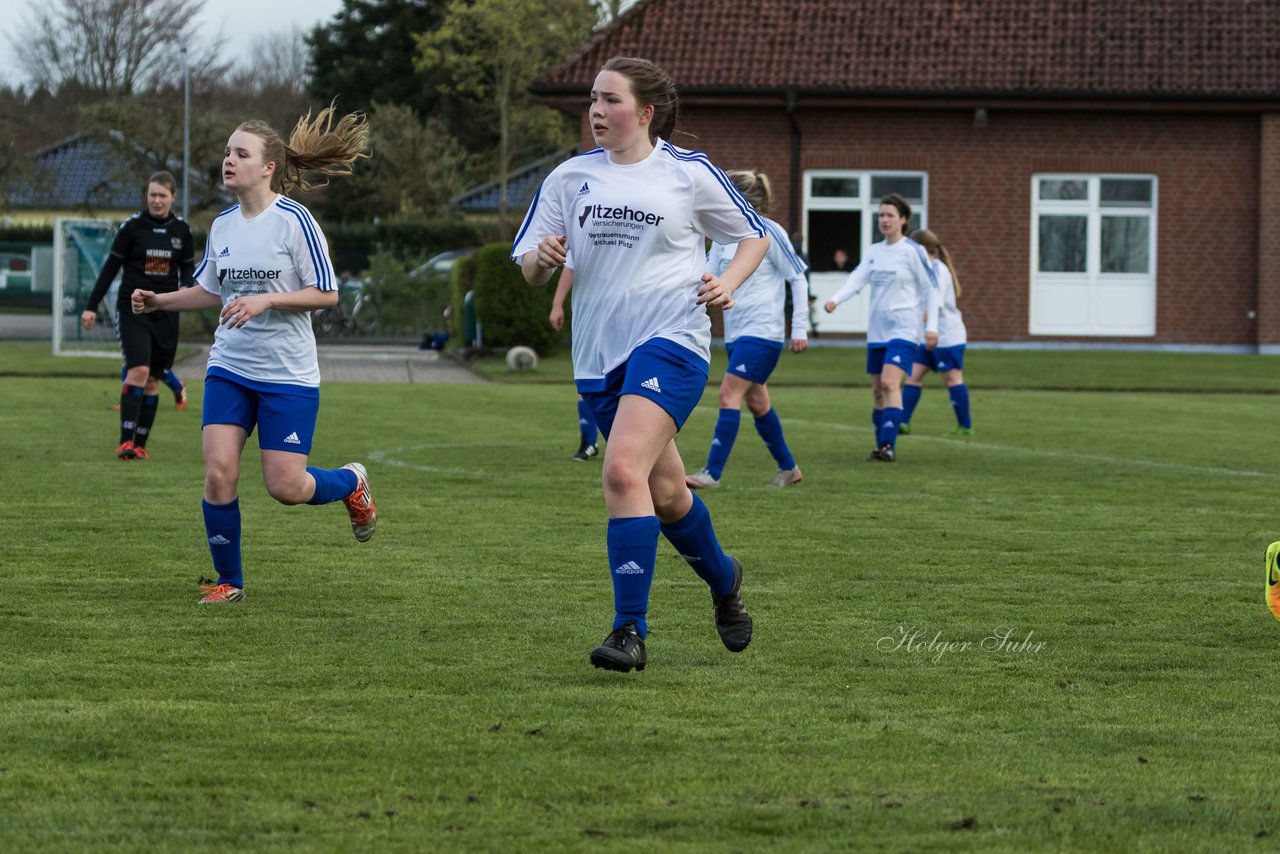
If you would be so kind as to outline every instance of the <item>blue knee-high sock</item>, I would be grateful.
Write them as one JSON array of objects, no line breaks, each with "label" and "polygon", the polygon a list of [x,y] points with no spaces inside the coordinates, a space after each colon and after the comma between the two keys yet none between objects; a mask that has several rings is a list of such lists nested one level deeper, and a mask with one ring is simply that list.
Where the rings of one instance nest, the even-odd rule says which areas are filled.
[{"label": "blue knee-high sock", "polygon": [[884,410],[873,408],[872,415],[872,419],[875,435],[879,436],[880,429],[883,418],[883,414]]},{"label": "blue knee-high sock", "polygon": [[583,400],[579,400],[577,404],[579,424],[582,442],[590,444],[597,444],[598,430],[593,414],[588,404]]},{"label": "blue knee-high sock", "polygon": [[656,558],[659,522],[656,516],[609,519],[607,533],[607,548],[614,593],[615,617],[613,623],[614,630],[629,621],[634,621],[641,639],[647,636],[647,607]]},{"label": "blue knee-high sock", "polygon": [[172,370],[166,369],[162,375],[161,380],[169,389],[175,393],[179,392],[183,387],[183,383]]},{"label": "blue knee-high sock", "polygon": [[121,382],[124,383],[127,377],[128,369],[127,367],[122,366],[121,371]]},{"label": "blue knee-high sock", "polygon": [[959,426],[968,429],[972,429],[969,394],[966,385],[962,383],[948,389],[951,401]]},{"label": "blue knee-high sock", "polygon": [[903,386],[904,407],[903,422],[906,423],[910,422],[914,412],[923,392],[922,386],[915,385],[907,383]]},{"label": "blue knee-high sock", "polygon": [[327,470],[311,467],[307,467],[306,471],[315,479],[315,492],[307,504],[320,505],[329,503],[343,499],[351,495],[357,488],[358,480],[354,472],[348,469]]},{"label": "blue knee-high sock", "polygon": [[708,584],[714,594],[723,595],[731,590],[734,578],[733,569],[716,536],[708,509],[697,495],[693,494],[693,503],[689,512],[681,519],[673,523],[661,525],[661,531],[694,570],[696,574]]},{"label": "blue knee-high sock", "polygon": [[218,582],[243,588],[241,549],[241,519],[238,498],[228,504],[216,505],[202,499],[202,508],[209,547],[214,567],[218,574]]},{"label": "blue knee-high sock", "polygon": [[721,408],[719,414],[707,460],[706,469],[712,476],[718,480],[722,474],[735,441],[739,429],[741,416],[740,409]]},{"label": "blue knee-high sock", "polygon": [[775,409],[771,408],[766,414],[754,420],[756,430],[773,456],[780,470],[790,470],[797,466],[785,440],[781,423]]},{"label": "blue knee-high sock", "polygon": [[903,410],[899,407],[885,407],[877,437],[877,446],[882,447],[887,444],[894,447],[898,434],[898,428],[903,416]]}]

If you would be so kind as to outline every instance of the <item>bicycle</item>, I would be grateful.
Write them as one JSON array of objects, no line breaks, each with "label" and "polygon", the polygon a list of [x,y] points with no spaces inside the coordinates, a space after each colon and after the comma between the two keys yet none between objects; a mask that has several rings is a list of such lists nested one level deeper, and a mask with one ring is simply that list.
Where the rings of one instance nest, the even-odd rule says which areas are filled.
[{"label": "bicycle", "polygon": [[378,307],[372,295],[361,286],[347,289],[340,289],[340,299],[333,307],[312,311],[312,325],[317,336],[328,337],[356,334],[372,334],[378,330]]}]

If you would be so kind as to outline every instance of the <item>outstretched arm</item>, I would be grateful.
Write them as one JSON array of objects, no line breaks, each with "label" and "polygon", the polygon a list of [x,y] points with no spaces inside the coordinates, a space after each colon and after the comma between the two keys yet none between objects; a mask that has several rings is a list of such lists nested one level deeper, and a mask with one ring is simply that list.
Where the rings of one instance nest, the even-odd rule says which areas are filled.
[{"label": "outstretched arm", "polygon": [[572,286],[574,278],[573,268],[564,268],[562,272],[553,297],[553,301],[549,317],[549,321],[555,331],[560,331],[564,322],[564,301]]},{"label": "outstretched arm", "polygon": [[154,292],[140,289],[133,292],[131,300],[133,314],[145,314],[158,310],[179,311],[203,309],[218,306],[221,302],[220,296],[210,292],[201,287],[189,287],[177,291],[158,294]]}]

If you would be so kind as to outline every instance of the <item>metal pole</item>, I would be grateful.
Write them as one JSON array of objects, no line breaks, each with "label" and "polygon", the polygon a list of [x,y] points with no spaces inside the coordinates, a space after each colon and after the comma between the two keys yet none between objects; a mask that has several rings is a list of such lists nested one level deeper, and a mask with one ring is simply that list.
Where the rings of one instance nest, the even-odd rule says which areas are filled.
[{"label": "metal pole", "polygon": [[190,90],[188,56],[188,48],[185,38],[180,44],[183,69],[184,95],[183,159],[183,218],[189,220],[189,174],[190,152]]}]

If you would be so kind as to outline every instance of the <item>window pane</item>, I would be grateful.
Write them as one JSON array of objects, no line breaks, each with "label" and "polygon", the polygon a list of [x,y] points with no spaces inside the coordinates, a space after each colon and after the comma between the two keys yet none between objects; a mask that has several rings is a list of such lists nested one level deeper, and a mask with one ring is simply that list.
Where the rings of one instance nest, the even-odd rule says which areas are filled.
[{"label": "window pane", "polygon": [[897,193],[910,202],[918,203],[923,201],[923,178],[918,176],[873,176],[871,178],[871,198],[877,202],[883,197],[892,193]]},{"label": "window pane", "polygon": [[1057,216],[1041,215],[1039,219],[1039,257],[1038,269],[1042,272],[1085,272],[1087,251],[1087,216]]},{"label": "window pane", "polygon": [[859,180],[855,177],[817,177],[812,179],[811,190],[812,196],[817,197],[834,198],[859,197]]},{"label": "window pane", "polygon": [[1148,179],[1102,179],[1100,190],[1100,206],[1107,207],[1150,207],[1152,202],[1152,181]]},{"label": "window pane", "polygon": [[1102,216],[1101,221],[1101,273],[1149,273],[1150,218],[1146,216]]},{"label": "window pane", "polygon": [[1039,182],[1039,199],[1044,200],[1088,200],[1088,180],[1056,180],[1044,179]]}]

